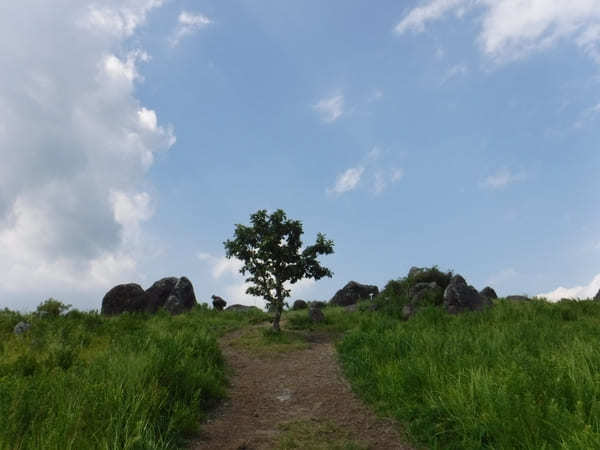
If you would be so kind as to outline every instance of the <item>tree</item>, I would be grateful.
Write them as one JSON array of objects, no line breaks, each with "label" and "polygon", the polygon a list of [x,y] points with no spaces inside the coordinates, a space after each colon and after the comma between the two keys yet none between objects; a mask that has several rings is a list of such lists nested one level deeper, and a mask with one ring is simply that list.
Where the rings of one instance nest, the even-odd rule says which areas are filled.
[{"label": "tree", "polygon": [[240,271],[243,275],[250,274],[246,281],[252,284],[245,293],[263,297],[274,314],[273,327],[275,331],[280,331],[280,319],[285,299],[290,296],[290,289],[286,287],[304,278],[319,280],[324,277],[330,277],[334,274],[327,268],[321,266],[317,259],[318,255],[333,253],[334,242],[326,239],[325,235],[318,232],[315,245],[305,247],[301,252],[303,228],[300,221],[288,219],[284,211],[279,209],[270,215],[264,210],[260,210],[250,216],[251,226],[235,225],[234,239],[224,242],[227,258],[236,257],[244,263]]}]

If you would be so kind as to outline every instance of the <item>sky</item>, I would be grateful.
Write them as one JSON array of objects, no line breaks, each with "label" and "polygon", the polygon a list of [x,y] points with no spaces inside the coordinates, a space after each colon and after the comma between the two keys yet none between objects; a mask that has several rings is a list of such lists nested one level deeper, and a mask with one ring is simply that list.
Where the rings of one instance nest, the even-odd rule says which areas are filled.
[{"label": "sky", "polygon": [[214,293],[233,303],[264,306],[262,299],[246,295],[239,261],[226,259],[223,242],[258,209],[281,209],[304,224],[304,245],[311,245],[319,231],[335,242],[335,254],[320,258],[334,273],[333,278],[294,284],[291,299],[326,300],[350,280],[379,286],[405,275],[411,266],[436,266],[462,274],[478,290],[489,284],[500,294],[544,295],[550,299],[593,296],[600,288],[600,127],[600,0],[436,0],[398,1],[232,0],[25,0],[0,4],[0,308],[31,310],[50,296],[83,310],[99,309],[103,295],[117,283],[137,282],[145,288],[164,276],[187,276],[192,282],[199,302],[208,302]]}]

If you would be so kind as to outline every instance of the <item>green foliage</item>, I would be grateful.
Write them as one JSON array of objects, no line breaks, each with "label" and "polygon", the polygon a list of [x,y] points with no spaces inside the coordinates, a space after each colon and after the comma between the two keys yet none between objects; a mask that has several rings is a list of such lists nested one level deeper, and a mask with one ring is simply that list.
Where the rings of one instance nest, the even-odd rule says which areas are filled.
[{"label": "green foliage", "polygon": [[36,312],[40,315],[46,315],[52,317],[56,317],[60,315],[69,310],[72,305],[66,305],[59,301],[53,298],[49,298],[38,306]]},{"label": "green foliage", "polygon": [[[255,321],[265,320],[269,317],[263,312],[242,313],[218,312],[198,307],[188,313],[176,316],[160,313],[153,316],[128,314],[107,318],[94,313],[70,312],[50,320],[37,314],[23,315],[9,311],[0,311],[0,340],[3,344],[0,368],[0,449],[167,449],[183,447],[186,437],[196,432],[198,422],[205,412],[224,396],[226,383],[224,362],[216,341],[217,335]],[[32,324],[29,333],[16,337],[11,330],[22,319]]]},{"label": "green foliage", "polygon": [[323,234],[318,233],[316,243],[301,250],[303,229],[301,221],[288,219],[284,211],[279,209],[270,215],[264,210],[260,210],[250,216],[251,226],[236,224],[233,240],[224,241],[227,258],[236,257],[244,263],[239,272],[250,275],[245,281],[252,285],[245,291],[251,295],[263,297],[267,301],[269,309],[274,311],[275,317],[273,323],[274,329],[279,330],[279,319],[286,299],[290,294],[290,289],[286,288],[285,283],[293,284],[304,278],[319,279],[332,276],[332,272],[327,268],[321,266],[316,257],[333,253],[333,241],[327,240]]},{"label": "green foliage", "polygon": [[[410,298],[409,294],[412,287],[419,283],[425,283],[436,282],[442,291],[447,287],[453,275],[453,271],[444,272],[440,271],[436,265],[429,268],[424,268],[406,276],[388,282],[382,291],[374,300],[374,302],[379,310],[397,318],[402,318],[402,308],[410,302]],[[439,305],[441,301],[441,296],[434,293],[431,293],[419,302],[421,306],[426,305]]]},{"label": "green foliage", "polygon": [[346,335],[338,348],[344,369],[355,390],[380,411],[400,419],[416,442],[431,448],[482,449],[600,448],[600,303],[587,301],[552,304],[541,301],[517,303],[498,299],[494,308],[481,312],[452,316],[437,308],[426,308],[406,323],[381,312],[362,315],[360,324]]}]

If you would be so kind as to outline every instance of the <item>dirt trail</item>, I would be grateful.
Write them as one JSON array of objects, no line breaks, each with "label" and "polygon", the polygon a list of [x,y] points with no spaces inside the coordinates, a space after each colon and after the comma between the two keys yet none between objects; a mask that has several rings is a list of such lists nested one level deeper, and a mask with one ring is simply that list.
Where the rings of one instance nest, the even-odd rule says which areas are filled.
[{"label": "dirt trail", "polygon": [[[380,419],[353,394],[338,365],[334,347],[328,335],[312,333],[308,337],[310,348],[275,354],[257,355],[231,343],[250,330],[244,329],[230,334],[221,339],[220,344],[228,363],[234,371],[228,400],[214,412],[208,422],[202,425],[202,435],[191,444],[191,449],[210,449],[257,450],[278,448],[283,426],[289,422],[303,421],[318,428],[320,423],[327,423],[344,433],[361,448],[376,449],[409,449],[397,425],[391,421]],[[310,448],[331,448],[327,444],[327,432],[319,436],[321,443]]]}]

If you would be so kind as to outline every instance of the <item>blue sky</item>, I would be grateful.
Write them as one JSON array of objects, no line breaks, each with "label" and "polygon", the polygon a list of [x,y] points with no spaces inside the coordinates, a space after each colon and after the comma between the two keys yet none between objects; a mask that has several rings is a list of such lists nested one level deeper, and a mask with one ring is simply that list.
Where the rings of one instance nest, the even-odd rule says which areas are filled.
[{"label": "blue sky", "polygon": [[0,90],[0,224],[0,307],[30,309],[51,295],[83,309],[98,308],[103,294],[118,282],[138,282],[145,287],[163,276],[186,275],[193,281],[199,302],[217,293],[232,302],[262,305],[262,301],[245,295],[238,262],[224,259],[223,241],[257,209],[284,209],[291,218],[303,220],[307,245],[321,232],[335,241],[335,254],[321,259],[335,274],[332,279],[297,284],[292,298],[328,299],[349,280],[380,285],[405,274],[412,265],[454,269],[479,289],[491,284],[500,295],[517,294],[588,297],[600,289],[600,213],[597,208],[600,174],[600,0],[543,1],[439,0],[402,2],[266,1],[57,0],[51,8],[40,0],[0,6],[2,28]]}]

